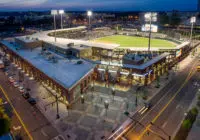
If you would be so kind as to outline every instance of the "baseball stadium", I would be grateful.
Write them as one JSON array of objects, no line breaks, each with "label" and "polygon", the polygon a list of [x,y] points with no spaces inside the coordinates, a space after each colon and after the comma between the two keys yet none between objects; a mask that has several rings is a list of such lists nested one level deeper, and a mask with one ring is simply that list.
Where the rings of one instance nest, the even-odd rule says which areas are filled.
[{"label": "baseball stadium", "polygon": [[184,39],[174,39],[163,33],[152,33],[149,48],[149,32],[140,32],[136,30],[132,30],[124,29],[117,31],[109,27],[105,27],[90,29],[82,26],[78,27],[65,29],[42,31],[31,35],[12,38],[12,39],[0,41],[1,50],[5,52],[7,58],[17,66],[24,72],[31,77],[39,81],[56,95],[57,93],[61,97],[60,100],[67,104],[71,104],[96,83],[104,87],[113,87],[119,90],[123,87],[127,88],[136,84],[147,85],[156,79],[161,75],[168,75],[168,71],[178,62],[188,55],[192,48],[198,45],[198,43],[194,42],[191,48],[190,41]]}]

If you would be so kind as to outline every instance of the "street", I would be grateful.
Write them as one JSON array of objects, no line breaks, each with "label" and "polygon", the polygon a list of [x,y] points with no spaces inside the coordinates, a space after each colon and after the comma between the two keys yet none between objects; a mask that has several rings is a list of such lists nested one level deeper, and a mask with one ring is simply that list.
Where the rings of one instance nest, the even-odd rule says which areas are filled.
[{"label": "street", "polygon": [[[14,88],[9,82],[7,78],[3,72],[1,70],[0,75],[1,79],[0,80],[0,84],[4,90],[4,95],[2,90],[0,93],[2,97],[3,96],[6,94],[14,108],[15,108],[22,120],[24,124],[25,124],[30,135],[29,139],[33,139],[40,140],[40,139],[44,140],[48,140],[58,135],[58,133],[54,127],[51,124],[37,108],[36,106],[33,106],[28,103],[21,95],[21,94],[18,89]],[[27,139],[27,134],[23,133],[23,138],[26,139]]]},{"label": "street", "polygon": [[[143,124],[144,126],[137,124],[134,125],[134,121],[133,120],[132,127],[122,136],[124,137],[131,140],[132,139],[136,139],[140,138],[145,139],[154,139],[155,135],[154,134],[153,138],[151,133],[150,132],[148,136],[146,136],[147,129],[151,129],[160,134],[164,139],[168,138],[167,134],[172,136],[174,131],[176,130],[189,106],[196,92],[194,91],[198,89],[193,85],[197,77],[198,79],[198,73],[193,76],[190,76],[195,73],[196,67],[198,64],[197,59],[192,63],[191,63],[184,69],[177,74],[168,85],[161,90],[155,97],[150,100],[150,104],[153,106],[148,111],[141,115],[138,111],[134,114],[133,118]],[[158,127],[162,127],[166,133],[165,135]],[[151,126],[151,125],[152,120],[155,125],[156,126]],[[173,120],[174,121],[170,121],[168,120]],[[180,93],[182,94],[177,94]],[[184,106],[183,104],[184,101]]]}]

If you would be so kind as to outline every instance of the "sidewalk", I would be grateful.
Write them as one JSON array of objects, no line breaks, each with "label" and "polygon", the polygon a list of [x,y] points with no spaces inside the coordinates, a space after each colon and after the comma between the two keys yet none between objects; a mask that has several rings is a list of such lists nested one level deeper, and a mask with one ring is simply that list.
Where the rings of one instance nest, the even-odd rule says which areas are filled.
[{"label": "sidewalk", "polygon": [[[30,93],[32,97],[36,98],[37,102],[37,107],[53,125],[57,129],[60,134],[57,138],[68,140],[68,139],[73,140],[82,140],[82,138],[89,140],[99,140],[103,137],[110,135],[112,131],[118,126],[128,118],[124,115],[124,111],[128,111],[132,113],[143,106],[145,101],[141,97],[142,92],[138,95],[137,102],[137,107],[136,104],[136,96],[134,87],[130,90],[126,92],[117,90],[113,100],[111,89],[107,88],[99,87],[95,86],[95,90],[93,94],[90,90],[85,96],[85,103],[77,102],[72,106],[72,109],[68,110],[65,105],[59,102],[59,111],[60,119],[56,119],[56,115],[57,113],[56,108],[56,104],[51,105],[45,108],[46,105],[55,102],[55,97],[50,92],[52,91],[46,89],[43,85],[38,82],[29,79],[29,77],[25,76],[24,84],[26,88],[29,84],[31,88]],[[177,73],[172,70],[171,69],[168,81],[166,79],[166,75],[160,76],[160,88],[155,88],[156,81],[146,87],[142,90],[146,90],[148,94],[147,101],[157,94],[165,85],[169,83],[172,78]],[[183,70],[187,65],[187,64],[192,62],[193,58],[189,56],[179,63],[179,71]],[[104,105],[104,104],[106,100],[110,103],[107,112]],[[16,75],[19,73],[15,70]]]},{"label": "sidewalk", "polygon": [[[187,140],[199,140],[200,136],[200,108],[198,108],[198,110],[199,112],[195,122],[194,122],[190,131],[188,135]],[[199,94],[200,96],[200,91],[198,91],[198,94],[197,92],[196,97],[193,101],[191,105],[190,109],[195,106],[196,106],[198,99]]]}]

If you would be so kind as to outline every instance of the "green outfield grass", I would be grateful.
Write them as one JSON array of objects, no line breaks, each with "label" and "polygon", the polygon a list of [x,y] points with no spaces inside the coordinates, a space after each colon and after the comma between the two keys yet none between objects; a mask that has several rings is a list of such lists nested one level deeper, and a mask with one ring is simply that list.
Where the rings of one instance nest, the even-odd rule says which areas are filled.
[{"label": "green outfield grass", "polygon": [[[140,37],[131,36],[119,35],[113,35],[115,36],[111,36],[103,37],[92,41],[96,42],[107,43],[119,44],[121,48],[122,47],[147,47],[148,45],[148,38]],[[162,48],[174,48],[178,45],[174,43],[166,40],[156,39],[151,39],[151,47]]]}]

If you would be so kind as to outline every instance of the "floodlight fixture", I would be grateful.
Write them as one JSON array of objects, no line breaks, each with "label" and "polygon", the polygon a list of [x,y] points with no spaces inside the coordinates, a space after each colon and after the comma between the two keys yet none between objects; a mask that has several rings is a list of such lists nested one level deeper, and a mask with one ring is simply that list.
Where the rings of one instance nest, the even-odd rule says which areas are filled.
[{"label": "floodlight fixture", "polygon": [[190,22],[191,23],[195,23],[196,21],[196,17],[191,17]]},{"label": "floodlight fixture", "polygon": [[88,10],[90,11],[87,11],[87,14],[89,17],[92,16],[92,11]]},{"label": "floodlight fixture", "polygon": [[58,14],[58,10],[51,10],[51,15],[57,15]]},{"label": "floodlight fixture", "polygon": [[157,20],[157,13],[153,12],[149,12],[144,14],[145,20],[146,21],[156,22]]},{"label": "floodlight fixture", "polygon": [[62,9],[58,11],[60,15],[61,14],[64,14],[64,9],[63,11]]},{"label": "floodlight fixture", "polygon": [[57,14],[58,16],[58,10],[51,10],[51,15],[53,15],[54,19],[54,31],[55,43],[56,41],[56,18],[55,18]]}]

